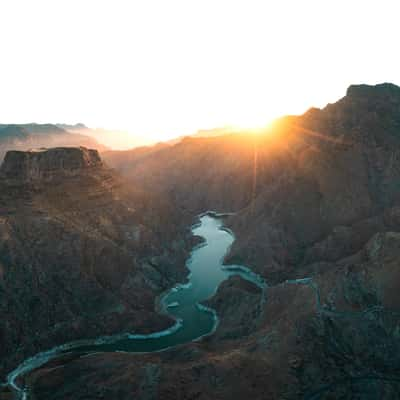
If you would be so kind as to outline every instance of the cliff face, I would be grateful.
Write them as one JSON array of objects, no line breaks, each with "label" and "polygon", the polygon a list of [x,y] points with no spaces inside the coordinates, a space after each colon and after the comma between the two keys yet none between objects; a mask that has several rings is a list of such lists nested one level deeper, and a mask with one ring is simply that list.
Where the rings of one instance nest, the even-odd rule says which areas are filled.
[{"label": "cliff face", "polygon": [[0,163],[8,150],[18,150],[25,151],[33,148],[71,146],[84,146],[90,148],[94,148],[100,151],[108,150],[107,148],[99,143],[94,138],[81,134],[72,132],[66,127],[49,124],[16,124],[6,125],[0,124]]},{"label": "cliff face", "polygon": [[[265,190],[261,190],[254,201],[241,210],[237,216],[229,222],[238,234],[238,239],[231,253],[231,260],[243,259],[255,266],[271,280],[276,281],[303,274],[301,266],[321,261],[334,261],[354,253],[376,232],[397,229],[387,217],[400,203],[400,161],[398,157],[400,146],[400,88],[393,85],[385,84],[372,87],[363,85],[349,88],[347,96],[322,110],[311,110],[303,116],[282,120],[280,130],[291,150],[292,166],[279,173],[279,178],[271,182]],[[255,247],[263,241],[263,246]]]},{"label": "cliff face", "polygon": [[[163,149],[134,165],[128,174],[132,181],[172,199],[189,215],[208,209],[238,212],[226,221],[236,234],[236,240],[226,261],[248,265],[264,276],[269,284],[265,298],[237,282],[226,282],[211,301],[222,320],[215,335],[204,341],[158,355],[100,355],[90,361],[81,360],[38,379],[36,386],[37,394],[51,394],[54,388],[49,382],[67,373],[77,376],[70,390],[82,396],[87,385],[95,392],[97,384],[89,378],[106,367],[110,378],[104,389],[115,395],[111,386],[119,370],[127,368],[119,387],[130,387],[134,393],[145,398],[155,393],[160,398],[240,399],[250,397],[257,399],[355,399],[396,399],[400,397],[400,387],[398,382],[400,345],[399,332],[400,295],[399,264],[400,166],[400,88],[389,84],[373,86],[351,86],[345,98],[322,109],[311,109],[302,116],[282,118],[269,131],[257,136],[235,135],[217,138],[187,139],[169,149]],[[130,398],[125,392],[120,398]]]},{"label": "cliff face", "polygon": [[78,176],[87,172],[91,169],[102,168],[102,162],[97,150],[91,150],[84,148],[75,148],[62,148],[42,149],[27,151],[9,151],[6,156],[0,169],[0,173],[7,179],[13,179],[26,182],[35,182],[42,183],[46,181],[57,180],[61,180],[67,176]]},{"label": "cliff face", "polygon": [[[399,373],[400,335],[399,315],[400,199],[400,87],[385,84],[372,87],[363,85],[350,87],[345,98],[321,110],[313,108],[302,116],[282,118],[268,131],[256,136],[240,134],[214,138],[189,138],[174,146],[147,152],[139,161],[135,156],[122,168],[132,183],[152,193],[149,199],[167,198],[175,206],[168,215],[183,223],[203,210],[236,211],[227,221],[237,238],[226,260],[248,265],[264,276],[270,285],[264,293],[237,278],[223,283],[210,303],[216,309],[221,320],[217,332],[205,340],[160,353],[145,355],[119,354],[98,354],[44,367],[28,377],[34,396],[45,399],[131,398],[268,399],[400,399]],[[49,231],[42,223],[24,225],[25,221],[31,221],[32,209],[41,210],[35,217],[57,222],[63,214],[63,227],[58,237],[64,250],[76,235],[88,241],[87,253],[81,251],[83,271],[131,306],[133,315],[143,316],[132,304],[143,304],[146,284],[158,288],[156,276],[162,280],[164,271],[172,270],[159,259],[145,268],[146,254],[161,250],[162,236],[179,237],[173,223],[166,224],[172,232],[155,232],[165,213],[150,214],[140,194],[136,194],[134,219],[128,220],[127,198],[105,167],[101,167],[101,176],[91,173],[65,179],[59,192],[56,185],[19,184],[16,180],[7,180],[9,198],[0,197],[0,205],[7,204],[7,224],[3,231],[3,268],[0,277],[10,276],[13,264],[24,266],[20,277],[14,281],[11,293],[24,293],[31,260],[52,242],[49,236],[31,243],[32,249],[23,261],[16,262],[9,254],[23,254],[30,249],[22,244]],[[121,258],[121,242],[129,253],[139,254],[134,275],[123,271],[124,262],[115,261],[108,239],[116,244]],[[131,232],[133,242],[123,240],[123,221],[142,229]],[[127,280],[142,296],[134,301],[122,290]],[[85,183],[91,195],[76,193],[76,181]],[[78,284],[74,282],[62,293],[70,305],[76,297],[65,297]],[[43,274],[36,274],[28,291],[40,284]],[[62,287],[57,278],[63,271],[58,270],[52,279],[59,284],[45,287]],[[136,241],[145,234],[150,238],[140,245]],[[109,265],[121,265],[120,270],[109,272]],[[82,221],[91,229],[77,228]],[[49,265],[57,269],[59,258]],[[52,292],[48,299],[57,298],[57,292]],[[71,235],[64,233],[71,223]],[[175,254],[164,248],[162,254]],[[147,319],[152,316],[145,305]],[[163,210],[160,204],[150,209]],[[10,296],[18,304],[20,297]]]},{"label": "cliff face", "polygon": [[184,223],[169,205],[143,192],[129,188],[115,173],[104,165],[96,151],[83,148],[57,148],[39,151],[8,153],[0,170],[0,291],[2,300],[0,306],[0,374],[31,354],[69,340],[127,331],[150,332],[164,328],[173,322],[154,312],[155,295],[186,275],[184,264],[187,248],[182,227]]},{"label": "cliff face", "polygon": [[[323,263],[319,271],[312,274],[313,281],[287,282],[269,287],[264,298],[258,289],[237,279],[230,279],[220,287],[211,304],[217,311],[221,321],[215,334],[203,341],[157,354],[141,355],[135,354],[99,354],[65,363],[61,361],[43,368],[29,377],[35,396],[46,399],[87,399],[100,399],[104,396],[118,399],[149,398],[172,400],[177,398],[224,399],[241,399],[246,398],[276,400],[316,399],[320,400],[337,399],[399,399],[400,387],[398,379],[400,358],[399,322],[400,310],[398,265],[400,233],[375,234],[362,249],[350,258],[334,263]],[[59,384],[68,376],[68,385]],[[107,377],[99,381],[99,375]]]},{"label": "cliff face", "polygon": [[244,133],[211,138],[187,138],[177,145],[162,149],[141,159],[139,163],[126,161],[125,166],[118,165],[116,153],[110,162],[118,166],[133,183],[174,201],[190,216],[208,209],[238,212],[228,222],[238,237],[227,260],[252,265],[270,281],[278,282],[302,273],[298,266],[322,260],[331,261],[354,253],[377,231],[392,228],[384,216],[400,203],[400,169],[399,165],[400,131],[400,88],[390,84],[351,86],[343,99],[322,109],[311,109],[302,116],[282,118],[267,130],[257,135]]}]

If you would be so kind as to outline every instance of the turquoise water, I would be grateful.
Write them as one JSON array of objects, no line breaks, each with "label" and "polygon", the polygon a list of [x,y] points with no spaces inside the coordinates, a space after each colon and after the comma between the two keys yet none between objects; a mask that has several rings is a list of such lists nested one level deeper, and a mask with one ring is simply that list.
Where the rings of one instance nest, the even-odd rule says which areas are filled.
[{"label": "turquoise water", "polygon": [[[204,238],[206,242],[193,251],[187,266],[190,271],[189,283],[185,285],[180,285],[174,288],[161,298],[161,307],[162,311],[172,316],[178,321],[179,326],[173,332],[165,331],[153,337],[143,336],[134,336],[107,344],[80,347],[80,351],[116,351],[139,352],[153,352],[192,341],[213,332],[217,322],[216,312],[198,304],[213,296],[219,285],[231,275],[245,275],[246,279],[254,281],[254,277],[242,271],[224,269],[222,262],[227,251],[233,242],[234,238],[228,231],[222,229],[222,220],[205,214],[200,220],[200,224],[192,229],[193,234]],[[262,284],[261,280],[255,283]]]},{"label": "turquoise water", "polygon": [[109,352],[120,351],[141,353],[159,351],[196,340],[213,333],[219,321],[215,312],[199,303],[208,299],[214,294],[221,283],[232,275],[239,275],[261,287],[265,287],[264,280],[245,267],[233,265],[227,267],[223,266],[223,259],[234,240],[233,234],[223,228],[223,220],[210,213],[200,217],[199,223],[192,228],[193,234],[203,237],[204,243],[192,251],[191,257],[186,264],[189,270],[188,283],[177,285],[160,298],[159,303],[160,310],[174,318],[176,322],[172,328],[147,335],[124,334],[90,340],[69,343],[39,354],[27,360],[8,376],[8,384],[15,390],[21,394],[20,398],[27,398],[26,392],[15,383],[17,378],[39,367],[49,361],[66,352]]}]

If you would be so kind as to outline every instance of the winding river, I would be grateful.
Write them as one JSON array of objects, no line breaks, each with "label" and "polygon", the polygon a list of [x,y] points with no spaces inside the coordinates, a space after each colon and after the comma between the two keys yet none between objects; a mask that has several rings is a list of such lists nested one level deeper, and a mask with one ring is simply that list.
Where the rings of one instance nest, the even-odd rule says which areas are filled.
[{"label": "winding river", "polygon": [[19,382],[19,378],[36,369],[48,362],[68,352],[80,352],[85,353],[125,351],[123,352],[145,353],[165,350],[175,346],[198,340],[214,332],[218,324],[218,318],[215,311],[200,304],[215,293],[221,283],[233,275],[239,275],[243,278],[252,282],[264,290],[266,285],[263,279],[244,266],[235,265],[223,266],[223,260],[234,240],[233,234],[223,226],[222,215],[209,212],[199,216],[199,222],[192,227],[192,233],[203,238],[203,243],[194,249],[186,265],[190,271],[187,283],[177,285],[160,297],[158,307],[161,312],[169,315],[174,318],[176,322],[174,326],[166,330],[146,335],[126,334],[115,335],[91,340],[86,340],[67,343],[36,355],[26,360],[7,376],[7,383],[17,394],[19,398],[24,400],[28,398],[28,391]]}]

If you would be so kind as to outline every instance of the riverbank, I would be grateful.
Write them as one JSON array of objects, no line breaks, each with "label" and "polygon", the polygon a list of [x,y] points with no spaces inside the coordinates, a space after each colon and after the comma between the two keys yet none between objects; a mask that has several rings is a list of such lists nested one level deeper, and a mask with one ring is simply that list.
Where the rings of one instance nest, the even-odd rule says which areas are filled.
[{"label": "riverbank", "polygon": [[[85,354],[104,352],[132,352],[141,354],[162,351],[201,339],[215,332],[219,320],[214,310],[202,303],[213,296],[221,283],[233,275],[239,275],[264,289],[264,281],[243,266],[233,266],[233,270],[228,269],[223,264],[224,257],[234,240],[233,235],[223,227],[221,216],[207,212],[199,217],[199,223],[192,226],[192,234],[205,239],[194,248],[187,262],[187,266],[190,272],[187,278],[188,282],[183,284],[178,284],[164,295],[160,297],[158,309],[177,321],[172,327],[165,330],[148,334],[136,334],[126,333],[118,335],[100,337],[93,340],[77,341],[58,346],[48,351],[40,353],[24,362],[8,375],[7,385],[17,393],[19,398],[24,399],[28,396],[22,381],[24,376],[65,354],[70,352]],[[168,308],[167,304],[176,303],[176,307]]]}]

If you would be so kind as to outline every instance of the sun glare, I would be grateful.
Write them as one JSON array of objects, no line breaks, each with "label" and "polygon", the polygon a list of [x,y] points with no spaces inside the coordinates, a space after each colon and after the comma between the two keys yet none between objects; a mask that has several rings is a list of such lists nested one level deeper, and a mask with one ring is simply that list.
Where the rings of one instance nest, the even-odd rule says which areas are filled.
[{"label": "sun glare", "polygon": [[[384,81],[398,82],[398,55],[393,50],[398,33],[399,6],[397,1],[392,12],[372,1],[363,2],[361,19],[359,2],[324,2],[313,0],[307,3],[284,0],[278,2],[252,1],[205,0],[200,2],[177,0],[119,1],[91,1],[12,0],[0,2],[0,14],[5,16],[0,25],[3,57],[14,62],[1,63],[0,85],[2,92],[0,100],[3,122],[58,122],[71,123],[82,122],[92,128],[100,127],[128,132],[134,139],[115,138],[115,145],[119,147],[136,143],[137,136],[143,142],[167,140],[199,130],[231,125],[243,130],[264,127],[274,118],[287,114],[299,114],[311,106],[320,107],[344,95],[349,84],[358,82],[373,83]],[[354,35],[356,20],[360,35]],[[25,60],[35,60],[27,69]]]}]

